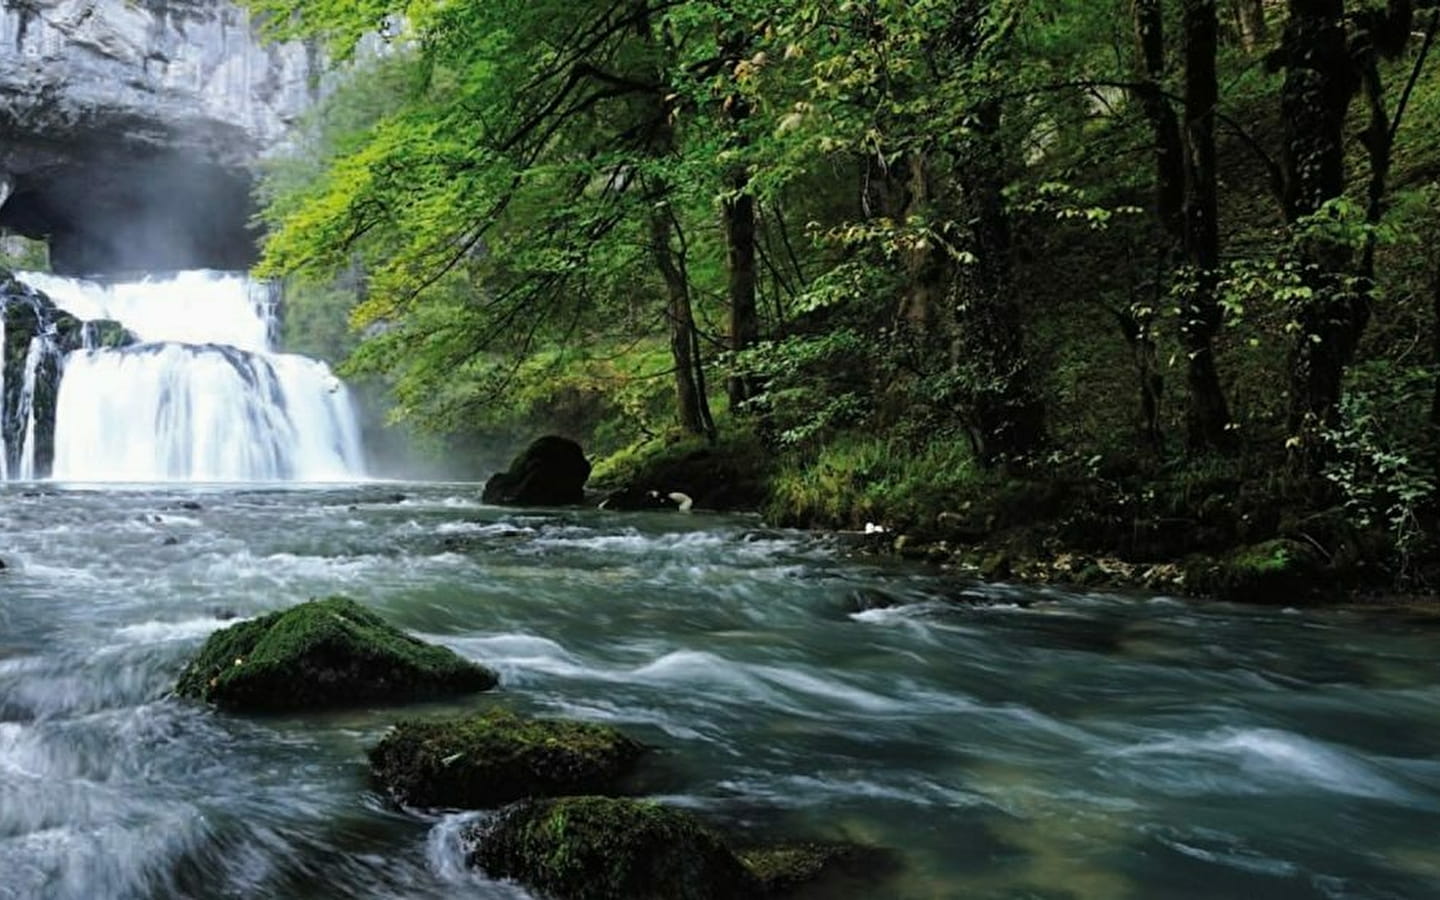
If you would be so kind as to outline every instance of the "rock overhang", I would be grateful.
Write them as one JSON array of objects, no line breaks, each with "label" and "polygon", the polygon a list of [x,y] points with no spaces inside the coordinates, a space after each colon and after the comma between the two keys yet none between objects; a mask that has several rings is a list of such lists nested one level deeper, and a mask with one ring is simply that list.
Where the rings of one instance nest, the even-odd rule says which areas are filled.
[{"label": "rock overhang", "polygon": [[242,268],[255,258],[251,188],[257,162],[283,144],[288,129],[313,100],[320,65],[315,52],[300,45],[264,45],[256,38],[247,12],[221,0],[3,0],[0,4],[0,198],[0,227],[50,241],[52,265],[67,274],[106,274],[120,271],[195,267]]}]

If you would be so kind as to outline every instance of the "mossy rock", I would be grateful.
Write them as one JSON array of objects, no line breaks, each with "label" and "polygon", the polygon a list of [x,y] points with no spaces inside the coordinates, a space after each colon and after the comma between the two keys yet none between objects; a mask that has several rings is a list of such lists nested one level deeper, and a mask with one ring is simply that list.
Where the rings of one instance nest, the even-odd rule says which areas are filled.
[{"label": "mossy rock", "polygon": [[1329,596],[1333,587],[1325,562],[1317,550],[1306,543],[1282,538],[1239,548],[1218,560],[1192,559],[1187,566],[1186,582],[1192,589],[1223,601],[1243,603],[1281,604],[1316,602]]},{"label": "mossy rock", "polygon": [[373,612],[342,596],[307,603],[231,626],[212,635],[181,676],[176,688],[177,695],[203,700],[234,711],[268,711],[323,708],[373,702],[403,702],[487,690],[498,682],[495,674],[445,648],[427,644],[391,626]]},{"label": "mossy rock", "polygon": [[481,715],[435,721],[407,721],[397,724],[369,754],[372,774],[399,802],[420,806],[486,808],[525,798],[610,793],[618,780],[631,771],[646,748],[611,727],[588,723],[524,718],[503,709]]},{"label": "mossy rock", "polygon": [[562,900],[740,900],[761,894],[758,882],[717,834],[689,814],[647,802],[599,797],[567,797],[556,799],[523,801],[507,808],[493,822],[474,828],[469,837],[476,843],[469,860],[493,877],[513,879],[544,895]]}]

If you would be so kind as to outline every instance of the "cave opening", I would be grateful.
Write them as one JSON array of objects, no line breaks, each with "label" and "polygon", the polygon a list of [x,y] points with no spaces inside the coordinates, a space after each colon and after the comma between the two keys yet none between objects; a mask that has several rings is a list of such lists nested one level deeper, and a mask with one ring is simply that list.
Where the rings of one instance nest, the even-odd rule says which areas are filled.
[{"label": "cave opening", "polygon": [[239,270],[250,268],[257,256],[257,231],[254,225],[253,175],[244,167],[221,165],[172,152],[117,160],[103,155],[68,159],[49,166],[4,177],[8,196],[0,205],[0,230],[48,242],[51,268],[58,274],[88,277],[105,277],[200,268]]}]

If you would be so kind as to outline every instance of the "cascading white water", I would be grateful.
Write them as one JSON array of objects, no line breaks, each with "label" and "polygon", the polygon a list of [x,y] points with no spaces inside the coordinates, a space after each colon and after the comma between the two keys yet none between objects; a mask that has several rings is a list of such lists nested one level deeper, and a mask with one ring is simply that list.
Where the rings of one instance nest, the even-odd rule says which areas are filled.
[{"label": "cascading white water", "polygon": [[168,279],[108,285],[46,275],[21,274],[21,279],[49,295],[59,307],[85,320],[118,320],[142,342],[122,348],[95,348],[91,336],[65,359],[56,407],[54,479],[86,482],[221,481],[340,481],[364,477],[359,432],[349,392],[321,361],[273,351],[276,302],[269,287],[237,274],[206,272],[184,272]]},{"label": "cascading white water", "polygon": [[20,460],[20,480],[32,480],[35,476],[36,429],[35,402],[38,370],[47,357],[57,352],[52,339],[44,335],[32,338],[28,348],[20,397],[19,415],[25,423],[24,440]]},{"label": "cascading white water", "polygon": [[105,284],[40,273],[21,273],[20,280],[46,294],[61,308],[82,320],[113,320],[121,322],[142,341],[225,345],[260,354],[273,351],[275,306],[270,286],[237,274],[195,269],[162,279]]}]

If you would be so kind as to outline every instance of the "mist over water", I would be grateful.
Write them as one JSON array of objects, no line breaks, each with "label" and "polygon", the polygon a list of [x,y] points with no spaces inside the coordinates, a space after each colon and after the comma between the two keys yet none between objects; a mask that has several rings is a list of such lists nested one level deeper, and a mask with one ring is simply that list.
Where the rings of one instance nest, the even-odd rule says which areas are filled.
[{"label": "mist over water", "polygon": [[70,353],[63,361],[56,413],[54,479],[81,482],[161,482],[352,481],[365,475],[356,416],[347,387],[320,361],[275,352],[277,296],[270,287],[237,274],[197,271],[127,283],[104,284],[43,274],[22,274],[21,279],[49,295],[59,307],[84,320],[116,320],[141,342],[121,348],[92,347]]}]

